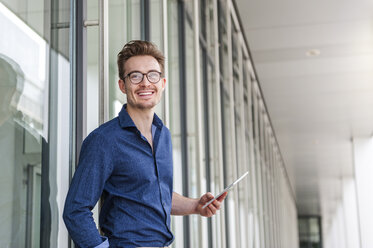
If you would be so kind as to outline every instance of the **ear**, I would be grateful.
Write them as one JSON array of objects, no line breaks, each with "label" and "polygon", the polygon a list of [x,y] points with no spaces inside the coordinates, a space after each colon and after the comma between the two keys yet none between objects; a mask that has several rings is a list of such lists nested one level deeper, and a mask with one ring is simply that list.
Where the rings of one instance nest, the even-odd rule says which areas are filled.
[{"label": "ear", "polygon": [[121,91],[125,94],[126,94],[125,82],[121,79],[119,79],[118,82],[119,87]]},{"label": "ear", "polygon": [[162,78],[161,80],[162,86],[162,91],[164,91],[166,84],[166,78]]}]

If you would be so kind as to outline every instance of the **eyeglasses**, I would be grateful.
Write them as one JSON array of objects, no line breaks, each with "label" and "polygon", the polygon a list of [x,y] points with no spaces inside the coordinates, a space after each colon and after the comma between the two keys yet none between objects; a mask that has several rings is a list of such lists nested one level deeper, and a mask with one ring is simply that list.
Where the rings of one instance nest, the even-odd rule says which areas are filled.
[{"label": "eyeglasses", "polygon": [[143,73],[136,71],[135,71],[126,75],[124,78],[128,77],[131,83],[134,84],[138,84],[143,81],[144,76],[145,74],[149,82],[155,84],[159,82],[161,78],[161,74],[163,73],[156,71],[151,71],[147,73]]}]

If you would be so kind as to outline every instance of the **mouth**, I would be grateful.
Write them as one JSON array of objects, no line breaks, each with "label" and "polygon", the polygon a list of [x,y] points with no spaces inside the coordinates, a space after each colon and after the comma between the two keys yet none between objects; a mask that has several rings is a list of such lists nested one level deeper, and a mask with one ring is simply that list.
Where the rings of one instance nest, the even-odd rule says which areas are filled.
[{"label": "mouth", "polygon": [[149,90],[147,91],[141,91],[137,92],[137,95],[143,98],[149,97],[153,95],[155,92],[153,90]]}]

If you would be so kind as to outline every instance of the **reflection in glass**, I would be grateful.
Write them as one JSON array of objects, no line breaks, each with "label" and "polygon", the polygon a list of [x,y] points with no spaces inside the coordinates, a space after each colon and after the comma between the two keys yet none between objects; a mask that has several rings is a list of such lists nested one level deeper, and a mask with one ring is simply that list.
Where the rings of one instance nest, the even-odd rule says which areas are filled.
[{"label": "reflection in glass", "polygon": [[[0,177],[1,198],[0,203],[0,219],[2,224],[0,228],[0,247],[55,247],[57,243],[58,223],[58,210],[60,206],[57,198],[58,192],[56,178],[62,181],[65,177],[57,172],[57,168],[64,161],[68,161],[68,144],[62,148],[63,141],[57,142],[58,134],[62,133],[62,126],[69,127],[69,118],[60,121],[59,116],[61,108],[61,97],[60,86],[64,85],[64,93],[69,96],[70,77],[69,58],[69,41],[70,1],[60,1],[57,6],[53,0],[32,2],[25,0],[14,1],[2,0],[0,4],[0,30],[8,36],[0,41],[0,163],[2,170]],[[67,154],[67,159],[57,160],[57,155]],[[56,150],[65,148],[67,153],[57,153]],[[69,109],[70,103],[65,99],[66,109]],[[50,19],[44,19],[49,13]]]},{"label": "reflection in glass", "polygon": [[[0,247],[40,247],[40,215],[41,193],[41,137],[47,138],[47,126],[48,116],[45,115],[46,111],[44,103],[48,96],[45,88],[46,80],[46,42],[16,15],[0,2],[0,30],[7,34],[7,39],[0,39],[0,161],[2,172],[0,176],[1,199],[0,204],[1,209],[0,216],[1,222],[0,233]],[[20,12],[14,7],[14,11]]]}]

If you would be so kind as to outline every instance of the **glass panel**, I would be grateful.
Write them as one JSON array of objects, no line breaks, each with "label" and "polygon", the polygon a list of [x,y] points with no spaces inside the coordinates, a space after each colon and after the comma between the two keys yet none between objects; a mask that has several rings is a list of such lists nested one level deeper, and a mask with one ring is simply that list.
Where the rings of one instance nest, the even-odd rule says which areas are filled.
[{"label": "glass panel", "polygon": [[[179,45],[179,32],[178,25],[179,21],[178,14],[178,4],[177,0],[169,0],[168,3],[168,70],[169,71],[167,81],[169,89],[169,111],[170,115],[169,122],[169,126],[172,138],[173,150],[174,180],[174,191],[182,194],[183,190],[182,161],[181,136],[181,122],[180,81]],[[172,216],[171,224],[175,239],[171,247],[183,247],[184,243],[184,239],[183,235],[184,229],[183,229],[183,216]]]},{"label": "glass panel", "polygon": [[[231,60],[228,55],[228,38],[227,17],[226,1],[218,1],[218,19],[219,41],[219,51],[220,73],[220,85],[222,120],[223,161],[224,183],[226,185],[230,184],[234,179],[234,171],[233,156],[237,156],[233,152],[232,138],[234,134],[234,128],[232,125],[232,119],[234,115],[231,108],[231,98],[230,91],[233,86],[230,81],[229,71],[229,60]],[[227,198],[225,202],[226,214],[225,218],[226,246],[229,247],[236,247],[234,238],[235,232],[235,210],[234,212],[235,205],[234,203],[235,199],[232,193],[232,196]]]},{"label": "glass panel", "polygon": [[[162,4],[163,0],[150,0],[150,7],[151,11],[150,20],[150,31],[151,41],[155,43],[160,48],[158,49],[164,50],[163,45],[163,18],[162,9],[163,5]],[[177,23],[178,22],[173,23],[176,25]]]},{"label": "glass panel", "polygon": [[[163,13],[162,9],[163,7],[162,0],[150,0],[149,2],[151,11],[150,18],[150,40],[156,44],[161,51],[165,51],[165,48],[163,46]],[[158,116],[164,120],[164,113],[165,97],[163,96],[161,101],[156,107],[155,111]],[[177,22],[174,23],[177,24]]]},{"label": "glass panel", "polygon": [[[203,101],[204,121],[205,147],[204,159],[206,167],[207,190],[216,194],[222,190],[225,186],[221,183],[223,180],[223,176],[221,172],[219,137],[221,135],[219,131],[219,124],[220,120],[218,115],[220,108],[218,101],[218,86],[215,74],[215,48],[214,25],[214,1],[199,1],[200,27],[200,38],[202,42],[200,42],[201,66],[201,81],[203,84]],[[212,218],[208,220],[208,247],[220,247],[225,244],[220,243],[223,237],[221,227],[221,218]]]},{"label": "glass panel", "polygon": [[264,247],[264,236],[263,217],[263,213],[262,190],[262,178],[260,158],[258,143],[259,137],[259,105],[259,100],[257,95],[255,92],[254,88],[252,88],[252,97],[253,101],[252,110],[252,114],[254,127],[253,131],[254,135],[254,152],[255,170],[256,186],[257,204],[256,233],[256,237],[258,237],[257,242],[257,246]]},{"label": "glass panel", "polygon": [[[234,176],[235,178],[242,174],[246,172],[243,167],[244,166],[243,139],[244,137],[242,132],[244,123],[241,114],[243,91],[241,86],[240,77],[240,72],[239,70],[240,66],[238,36],[232,20],[231,21],[232,24],[231,29],[231,38],[232,54],[233,90],[234,98],[233,96],[234,106],[234,127],[236,158],[236,168],[231,170],[236,171]],[[245,188],[243,183],[241,183],[236,186],[238,198],[234,204],[235,209],[233,209],[235,214],[237,232],[234,233],[235,236],[232,235],[232,238],[235,238],[237,243],[235,246],[246,247],[245,241],[247,228],[246,227],[246,223],[245,216],[240,216],[240,212],[247,211],[245,208],[245,200],[246,195],[244,194]],[[240,240],[242,242],[240,245]]]},{"label": "glass panel", "polygon": [[254,247],[255,236],[254,235],[254,216],[255,212],[254,205],[254,196],[253,185],[255,178],[255,171],[251,168],[254,168],[252,164],[252,146],[253,146],[251,138],[252,133],[251,132],[252,128],[251,115],[251,99],[251,91],[249,90],[251,86],[250,77],[247,67],[247,62],[245,58],[243,58],[242,66],[243,70],[244,102],[244,118],[246,127],[245,128],[245,144],[244,151],[246,155],[246,169],[250,171],[249,174],[250,178],[245,185],[248,193],[247,198],[248,198],[247,221],[248,230],[247,231],[248,234],[247,239],[247,247]]},{"label": "glass panel", "polygon": [[[110,0],[109,2],[109,40],[109,111],[109,119],[116,117],[126,101],[126,97],[120,90],[118,86],[118,81],[119,79],[117,65],[117,55],[126,43],[132,40],[145,39],[141,36],[145,28],[150,28],[150,40],[156,44],[159,49],[163,50],[163,42],[162,7],[162,0],[153,0],[149,1],[151,11],[150,20],[150,27],[143,27],[142,18],[143,15],[141,5],[144,2],[140,0],[130,0],[126,1],[120,0]],[[164,98],[161,103],[157,105],[156,110],[157,115],[161,118],[163,118],[163,112]],[[95,43],[99,42],[98,41],[97,37]]]},{"label": "glass panel", "polygon": [[[87,118],[87,135],[96,128],[98,127],[98,112],[99,108],[98,103],[99,81],[99,42],[98,38],[99,36],[99,26],[88,26],[87,29],[87,55],[86,59],[87,63],[87,82],[86,93],[87,101],[86,106],[87,112],[85,113]],[[87,16],[88,20],[98,20],[98,1],[87,1]]]},{"label": "glass panel", "polygon": [[[59,189],[56,184],[57,178],[61,179],[62,175],[57,173],[57,166],[61,166],[61,162],[57,163],[57,149],[69,148],[68,145],[57,147],[59,138],[58,134],[69,136],[68,130],[65,134],[59,125],[69,125],[69,117],[64,120],[58,119],[65,108],[57,103],[63,94],[61,89],[62,85],[67,85],[65,93],[69,96],[70,83],[69,54],[70,1],[47,1],[40,0],[31,2],[24,0],[15,1],[0,0],[0,31],[8,37],[0,39],[0,154],[2,171],[0,178],[1,197],[0,204],[1,208],[0,247],[57,247],[59,201],[49,195],[57,195]],[[68,112],[70,104],[67,97],[66,106]]]},{"label": "glass panel", "polygon": [[260,204],[261,208],[260,208],[262,219],[261,217],[262,225],[262,231],[261,236],[262,234],[262,241],[265,248],[268,244],[267,242],[268,240],[268,234],[267,230],[268,230],[267,224],[268,226],[268,221],[266,209],[267,198],[266,186],[267,182],[266,181],[265,162],[263,158],[263,123],[263,111],[260,103],[261,101],[259,97],[260,96],[256,96],[258,97],[258,132],[258,139],[259,143],[258,148],[258,162],[259,168],[258,168],[260,175],[259,174],[260,180],[260,186],[259,184],[260,190]]},{"label": "glass panel", "polygon": [[228,42],[227,27],[227,23],[226,10],[225,1],[218,1],[218,16],[219,38],[219,58],[220,72],[225,80],[228,75],[228,58],[229,60],[228,53]]},{"label": "glass panel", "polygon": [[[7,33],[7,39],[0,39],[0,152],[2,172],[0,176],[1,199],[0,203],[1,209],[0,218],[2,223],[0,228],[1,236],[0,243],[2,247],[29,247],[35,242],[38,246],[39,240],[35,238],[40,234],[40,226],[33,214],[40,206],[40,199],[41,191],[36,191],[41,187],[35,187],[28,175],[28,169],[41,164],[41,145],[44,126],[49,119],[44,114],[43,101],[48,97],[46,88],[47,82],[46,78],[48,67],[46,63],[46,53],[47,45],[46,41],[19,17],[22,10],[13,5],[11,10],[5,6],[8,2],[0,3],[0,29],[3,33]],[[39,13],[43,11],[43,7],[39,8]],[[39,62],[34,60],[40,56]],[[32,197],[36,196],[35,202]],[[43,22],[38,25],[43,26]],[[30,153],[34,154],[31,158]]]},{"label": "glass panel", "polygon": [[119,0],[110,0],[109,3],[109,43],[109,112],[109,120],[117,116],[123,105],[126,101],[126,97],[120,90],[118,86],[118,81],[119,79],[117,65],[117,56],[121,49],[123,48],[124,44],[131,40],[136,40],[141,39],[141,0],[131,0],[127,1]]},{"label": "glass panel", "polygon": [[[188,179],[189,197],[195,198],[200,197],[199,192],[199,167],[197,155],[198,140],[197,131],[197,116],[196,93],[196,74],[194,65],[196,60],[195,57],[194,34],[192,19],[193,2],[185,2],[186,11],[185,16],[185,36],[186,66],[185,70],[186,72],[186,101],[188,105],[186,109],[187,143]],[[190,224],[190,247],[200,247],[200,243],[201,238],[200,235],[201,231],[200,227],[201,217],[196,215],[189,216]]]}]

